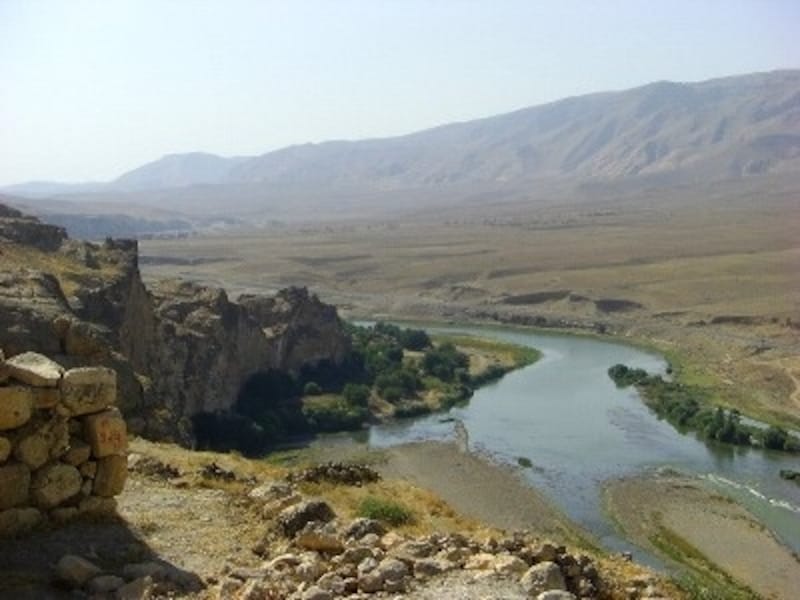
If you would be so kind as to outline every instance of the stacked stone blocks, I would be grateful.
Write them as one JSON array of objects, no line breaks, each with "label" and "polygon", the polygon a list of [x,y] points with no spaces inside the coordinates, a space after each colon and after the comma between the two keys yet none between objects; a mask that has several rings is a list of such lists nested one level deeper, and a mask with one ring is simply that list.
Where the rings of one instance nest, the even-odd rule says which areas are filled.
[{"label": "stacked stone blocks", "polygon": [[111,369],[100,367],[85,367],[66,370],[56,362],[42,355],[29,352],[5,360],[0,350],[0,535],[12,535],[31,528],[46,519],[63,522],[83,513],[114,512],[116,505],[114,497],[122,492],[127,476],[127,433],[125,421],[115,407],[117,394],[116,373]]}]

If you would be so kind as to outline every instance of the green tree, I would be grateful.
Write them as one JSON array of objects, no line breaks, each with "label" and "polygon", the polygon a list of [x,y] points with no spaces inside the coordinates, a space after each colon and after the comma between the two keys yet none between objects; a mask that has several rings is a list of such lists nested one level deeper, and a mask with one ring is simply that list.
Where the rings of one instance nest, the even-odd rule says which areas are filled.
[{"label": "green tree", "polygon": [[370,395],[370,389],[368,386],[361,384],[347,383],[344,388],[342,394],[346,401],[350,404],[356,406],[366,407],[368,403]]}]

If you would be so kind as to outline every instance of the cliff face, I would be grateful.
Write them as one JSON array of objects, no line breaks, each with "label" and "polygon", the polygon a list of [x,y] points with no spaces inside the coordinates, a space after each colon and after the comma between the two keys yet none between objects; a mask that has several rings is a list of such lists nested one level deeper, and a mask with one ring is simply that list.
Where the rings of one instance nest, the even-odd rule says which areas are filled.
[{"label": "cliff face", "polygon": [[293,371],[321,361],[341,362],[349,351],[349,341],[335,310],[304,289],[287,289],[272,297],[247,296],[234,303],[223,290],[181,281],[162,281],[148,290],[139,277],[137,242],[108,240],[102,245],[69,240],[62,229],[46,225],[0,205],[0,347],[10,356],[29,349],[57,358],[68,367],[84,364],[105,364],[119,372],[120,405],[133,431],[157,438],[191,442],[191,416],[202,411],[223,411],[231,407],[244,380],[255,372],[270,369]]}]

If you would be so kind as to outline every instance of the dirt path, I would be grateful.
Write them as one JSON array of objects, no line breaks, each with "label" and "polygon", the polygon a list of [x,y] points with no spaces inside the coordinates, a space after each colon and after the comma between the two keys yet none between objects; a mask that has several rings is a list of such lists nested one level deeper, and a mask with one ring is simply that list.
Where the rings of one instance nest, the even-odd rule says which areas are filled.
[{"label": "dirt path", "polygon": [[766,598],[794,600],[800,587],[800,560],[784,546],[744,508],[704,486],[698,480],[678,475],[652,475],[621,480],[608,485],[607,498],[609,510],[625,531],[636,543],[669,559],[681,554],[685,564],[704,571],[720,569]]}]

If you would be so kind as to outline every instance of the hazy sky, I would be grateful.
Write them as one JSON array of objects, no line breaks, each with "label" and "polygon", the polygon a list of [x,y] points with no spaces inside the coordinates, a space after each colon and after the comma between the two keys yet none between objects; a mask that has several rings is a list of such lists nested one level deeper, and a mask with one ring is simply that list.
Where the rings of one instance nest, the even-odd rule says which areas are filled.
[{"label": "hazy sky", "polygon": [[183,0],[79,1],[0,0],[0,185],[34,179],[73,181],[110,178],[169,152],[206,151],[224,155],[257,154],[294,143],[399,134],[447,122],[482,117],[577,94],[630,87],[661,79],[690,80],[800,66],[800,4],[798,0],[581,1],[441,0],[199,1]]}]

